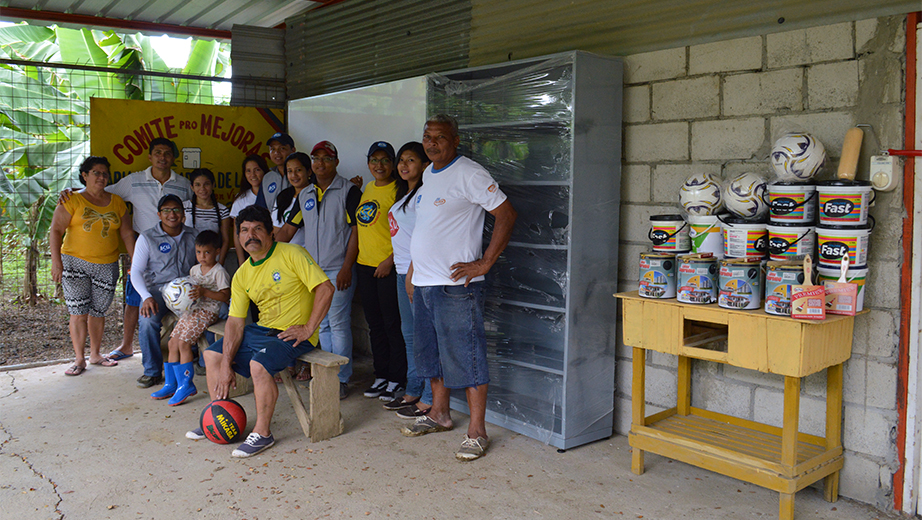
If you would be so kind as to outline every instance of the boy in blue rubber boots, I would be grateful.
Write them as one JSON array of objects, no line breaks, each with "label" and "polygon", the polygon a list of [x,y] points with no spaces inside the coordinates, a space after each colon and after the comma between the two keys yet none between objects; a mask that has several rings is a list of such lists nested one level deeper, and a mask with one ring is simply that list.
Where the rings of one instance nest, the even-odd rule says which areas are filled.
[{"label": "boy in blue rubber boots", "polygon": [[195,286],[190,295],[195,302],[190,308],[179,317],[170,337],[168,361],[164,364],[165,382],[164,387],[150,395],[155,399],[163,399],[170,398],[168,404],[175,407],[198,393],[193,381],[194,371],[192,345],[196,343],[201,335],[209,326],[217,321],[222,303],[228,303],[230,299],[230,277],[222,265],[217,263],[217,257],[222,245],[221,236],[213,231],[208,230],[200,232],[195,241],[195,252],[198,263],[191,268],[189,274]]}]

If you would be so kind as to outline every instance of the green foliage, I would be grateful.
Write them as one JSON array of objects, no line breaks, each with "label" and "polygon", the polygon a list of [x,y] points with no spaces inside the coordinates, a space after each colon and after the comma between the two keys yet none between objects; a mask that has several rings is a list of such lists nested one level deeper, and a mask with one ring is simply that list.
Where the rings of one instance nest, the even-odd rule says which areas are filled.
[{"label": "green foliage", "polygon": [[[194,41],[187,64],[181,69],[170,69],[145,34],[123,35],[110,31],[19,25],[0,27],[0,59],[26,61],[36,64],[0,63],[0,168],[0,224],[22,236],[21,242],[32,247],[44,240],[49,230],[58,192],[77,183],[79,162],[89,154],[89,106],[91,97],[213,104],[213,82],[161,78],[138,74],[146,70],[212,77],[222,75],[229,66],[229,45],[213,41]],[[98,72],[41,66],[41,64],[68,64],[113,69],[115,72]]]}]

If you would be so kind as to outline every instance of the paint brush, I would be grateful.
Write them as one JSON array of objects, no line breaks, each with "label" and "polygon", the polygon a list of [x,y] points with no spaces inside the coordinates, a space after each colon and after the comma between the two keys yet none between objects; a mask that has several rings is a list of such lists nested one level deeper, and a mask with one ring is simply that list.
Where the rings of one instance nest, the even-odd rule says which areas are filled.
[{"label": "paint brush", "polygon": [[812,284],[812,260],[809,254],[804,259],[803,267],[804,273],[804,281],[803,285],[791,285],[792,317],[798,319],[821,320],[825,319],[825,290],[823,286]]},{"label": "paint brush", "polygon": [[825,281],[824,286],[826,294],[825,299],[825,307],[827,313],[854,316],[856,313],[858,285],[847,281],[847,273],[849,265],[849,257],[846,253],[842,258],[840,271],[840,275],[837,281]]}]

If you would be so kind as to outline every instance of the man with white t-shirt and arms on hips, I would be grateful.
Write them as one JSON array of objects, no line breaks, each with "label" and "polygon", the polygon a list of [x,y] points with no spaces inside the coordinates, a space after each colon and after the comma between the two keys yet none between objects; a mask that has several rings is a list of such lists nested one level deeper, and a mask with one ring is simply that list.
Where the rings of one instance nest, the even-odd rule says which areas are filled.
[{"label": "man with white t-shirt and arms on hips", "polygon": [[[465,462],[483,456],[490,442],[484,425],[489,378],[483,317],[484,297],[484,277],[509,242],[517,213],[488,172],[475,162],[456,153],[460,142],[456,120],[441,113],[425,123],[422,143],[432,164],[423,172],[423,185],[417,195],[417,219],[411,242],[411,264],[408,276],[412,279],[415,320],[415,358],[418,377],[430,378],[433,397],[432,409],[411,426],[401,429],[405,436],[416,436],[453,429],[449,405],[450,389],[464,387],[470,414],[470,424],[456,458]],[[488,249],[481,254],[484,217],[487,211],[496,218]]]}]

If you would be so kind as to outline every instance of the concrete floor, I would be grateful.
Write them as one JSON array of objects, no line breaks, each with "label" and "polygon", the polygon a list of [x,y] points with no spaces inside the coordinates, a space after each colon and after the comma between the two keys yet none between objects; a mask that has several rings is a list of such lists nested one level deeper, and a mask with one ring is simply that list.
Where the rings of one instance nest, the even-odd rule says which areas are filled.
[{"label": "concrete floor", "polygon": [[[22,520],[45,519],[141,519],[202,518],[208,519],[361,518],[572,518],[719,519],[778,518],[778,495],[767,490],[648,453],[645,475],[637,476],[630,472],[630,448],[625,437],[617,436],[562,453],[542,443],[495,426],[490,429],[493,445],[484,459],[466,464],[453,459],[467,424],[467,416],[456,414],[456,430],[413,439],[400,436],[398,429],[407,422],[382,409],[380,400],[364,398],[357,383],[343,406],[345,434],[313,445],[304,438],[283,390],[272,429],[278,443],[270,450],[250,459],[231,459],[232,447],[184,439],[185,431],[195,426],[208,397],[201,393],[180,407],[169,407],[134,385],[141,372],[140,354],[112,368],[92,367],[79,377],[65,377],[66,364],[0,373],[0,518]],[[898,519],[844,498],[830,505],[816,489],[805,489],[796,497],[796,520]],[[370,378],[368,368],[359,366],[356,374],[363,384]],[[255,414],[252,394],[237,400]]]}]

